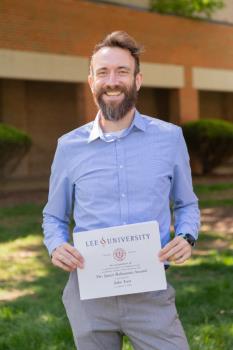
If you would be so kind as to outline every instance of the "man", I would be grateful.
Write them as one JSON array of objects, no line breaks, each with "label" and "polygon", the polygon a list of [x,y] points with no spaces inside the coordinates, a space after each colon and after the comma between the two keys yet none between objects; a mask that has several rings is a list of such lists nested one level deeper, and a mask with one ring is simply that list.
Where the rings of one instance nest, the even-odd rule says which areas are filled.
[{"label": "man", "polygon": [[[75,223],[74,231],[78,232],[101,228],[155,220],[159,222],[162,248],[159,255],[166,268],[168,260],[180,264],[191,256],[192,246],[197,238],[199,225],[199,212],[196,197],[193,192],[188,154],[180,127],[146,116],[142,116],[135,108],[137,97],[142,81],[139,64],[140,47],[126,32],[113,32],[95,47],[90,64],[90,74],[88,79],[95,102],[99,110],[95,120],[65,135],[59,139],[52,170],[48,203],[44,209],[44,223],[45,243],[51,256],[53,264],[71,273],[63,295],[63,300],[72,329],[76,345],[79,350],[120,350],[122,345],[122,335],[126,334],[130,339],[135,350],[188,350],[188,344],[176,312],[173,289],[169,284],[167,290],[80,301],[76,269],[85,268],[85,260],[75,248],[68,243],[69,237],[68,228],[72,209]],[[175,220],[175,238],[170,241],[170,201],[172,201]]]}]

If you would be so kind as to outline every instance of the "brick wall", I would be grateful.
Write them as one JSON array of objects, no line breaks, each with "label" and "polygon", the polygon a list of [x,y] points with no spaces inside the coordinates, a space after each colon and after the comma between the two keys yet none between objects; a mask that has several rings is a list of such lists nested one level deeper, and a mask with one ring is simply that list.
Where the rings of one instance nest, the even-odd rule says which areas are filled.
[{"label": "brick wall", "polygon": [[2,91],[1,116],[1,120],[6,123],[13,125],[25,131],[32,137],[33,144],[28,156],[24,160],[14,174],[15,177],[26,176],[31,176],[38,177],[49,174],[51,163],[55,149],[57,140],[62,134],[78,127],[80,123],[77,117],[77,97],[79,94],[79,88],[76,84],[47,82],[19,81],[6,79],[1,82]]},{"label": "brick wall", "polygon": [[228,121],[232,121],[233,123],[233,93],[228,92],[206,91],[200,91],[199,94],[200,114],[200,118],[213,118],[224,119]]},{"label": "brick wall", "polygon": [[1,25],[0,38],[0,47],[13,49],[84,56],[89,56],[94,44],[112,30],[126,30],[140,42],[144,43],[146,51],[143,57],[143,61],[181,64],[188,66],[216,67],[233,69],[233,27],[204,21],[184,19],[173,16],[164,16],[153,13],[100,3],[95,3],[79,0],[39,0],[35,1],[27,0],[2,0],[0,4],[0,21]]},{"label": "brick wall", "polygon": [[[169,116],[171,121],[179,122],[200,117],[211,115],[214,105],[212,101],[219,104],[214,110],[222,113],[222,109],[227,108],[226,119],[232,119],[232,94],[225,95],[212,93],[199,93],[193,88],[192,73],[192,67],[201,67],[233,70],[233,26],[213,23],[205,21],[184,19],[173,16],[164,16],[144,11],[106,4],[81,0],[20,0],[0,0],[0,48],[25,51],[89,57],[94,45],[108,33],[115,30],[125,30],[145,46],[145,52],[141,58],[145,62],[183,65],[185,76],[185,88],[172,90],[144,89],[139,100],[139,105],[147,104],[148,111],[162,113],[165,119]],[[94,118],[96,110],[87,84],[74,84],[39,82],[20,80],[2,79],[1,96],[0,119],[25,130],[33,137],[33,147],[29,156],[23,162],[16,175],[42,175],[48,173],[57,137],[63,133]],[[161,110],[158,98],[167,104],[168,110]]]}]

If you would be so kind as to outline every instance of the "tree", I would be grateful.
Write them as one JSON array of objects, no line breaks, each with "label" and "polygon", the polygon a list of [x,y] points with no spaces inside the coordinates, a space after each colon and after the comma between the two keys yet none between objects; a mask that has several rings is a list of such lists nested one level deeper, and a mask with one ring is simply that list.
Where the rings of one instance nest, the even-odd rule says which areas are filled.
[{"label": "tree", "polygon": [[213,170],[213,169],[228,160],[233,156],[233,123],[231,122],[219,119],[199,119],[199,120],[187,122],[182,125],[183,132],[189,151],[193,173],[210,174]]},{"label": "tree", "polygon": [[0,181],[9,176],[16,167],[17,167],[21,160],[30,149],[32,143],[31,139],[28,135],[21,131],[15,128],[0,122]]},{"label": "tree", "polygon": [[215,11],[224,7],[224,0],[151,0],[151,7],[152,11],[156,11],[163,14],[173,14],[188,17],[198,18],[200,15],[204,15],[205,17],[210,18]]}]

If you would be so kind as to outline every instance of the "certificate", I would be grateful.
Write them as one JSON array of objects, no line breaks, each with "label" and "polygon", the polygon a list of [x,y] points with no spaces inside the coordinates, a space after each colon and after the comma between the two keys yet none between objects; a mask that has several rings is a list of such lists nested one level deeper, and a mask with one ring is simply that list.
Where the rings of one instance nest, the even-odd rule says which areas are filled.
[{"label": "certificate", "polygon": [[74,245],[85,259],[84,269],[77,269],[81,300],[137,293],[166,289],[167,288],[164,264],[159,261],[158,254],[161,247],[158,222],[154,221],[146,222],[100,229],[89,231],[73,233]]}]

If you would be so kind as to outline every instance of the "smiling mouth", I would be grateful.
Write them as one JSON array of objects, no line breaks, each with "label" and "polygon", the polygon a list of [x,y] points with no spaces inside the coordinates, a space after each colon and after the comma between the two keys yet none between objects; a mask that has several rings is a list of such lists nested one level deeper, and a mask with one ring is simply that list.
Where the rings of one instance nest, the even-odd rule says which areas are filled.
[{"label": "smiling mouth", "polygon": [[122,92],[120,91],[107,91],[104,93],[108,96],[120,96]]}]

